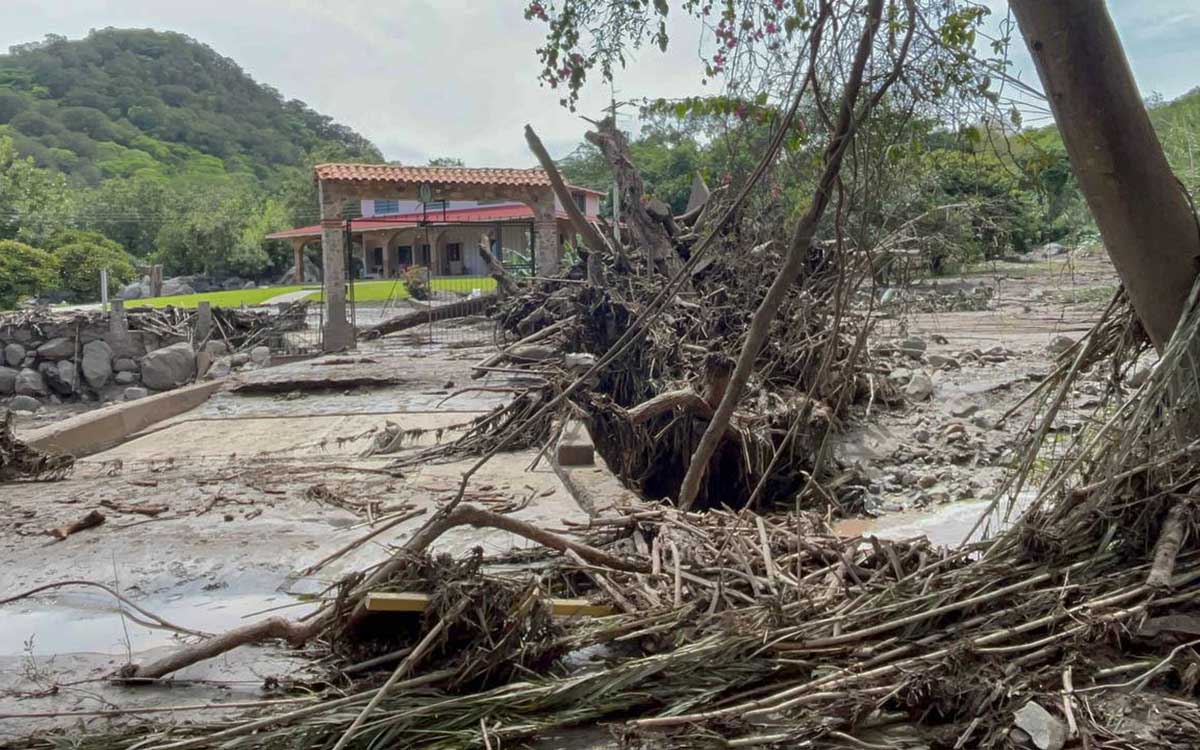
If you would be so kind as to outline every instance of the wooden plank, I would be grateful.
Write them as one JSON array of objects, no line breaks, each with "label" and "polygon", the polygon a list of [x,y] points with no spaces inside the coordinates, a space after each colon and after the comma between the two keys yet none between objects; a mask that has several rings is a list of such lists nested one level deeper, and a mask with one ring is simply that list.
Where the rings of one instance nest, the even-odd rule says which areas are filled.
[{"label": "wooden plank", "polygon": [[[431,598],[427,594],[408,592],[372,592],[367,594],[366,609],[372,612],[423,612],[427,607]],[[600,617],[615,614],[615,610],[610,606],[591,602],[586,599],[563,599],[555,598],[549,600],[553,614],[557,616],[581,616]]]}]

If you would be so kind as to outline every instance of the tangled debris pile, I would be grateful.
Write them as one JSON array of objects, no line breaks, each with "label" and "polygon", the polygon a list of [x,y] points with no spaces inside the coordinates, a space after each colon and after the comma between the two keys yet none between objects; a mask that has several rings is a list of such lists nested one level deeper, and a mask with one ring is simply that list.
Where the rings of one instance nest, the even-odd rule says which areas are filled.
[{"label": "tangled debris pile", "polygon": [[74,466],[74,458],[69,455],[48,455],[32,447],[15,437],[13,429],[14,416],[11,411],[5,410],[0,421],[0,483],[22,479],[43,480],[61,479],[70,473]]},{"label": "tangled debris pile", "polygon": [[[518,340],[480,365],[481,370],[512,362],[541,380],[506,406],[476,421],[459,440],[399,458],[408,463],[546,443],[565,415],[587,420],[608,463],[647,497],[582,525],[550,530],[465,502],[467,483],[385,562],[330,585],[317,612],[295,621],[275,616],[192,643],[151,663],[126,666],[119,679],[149,683],[240,646],[279,638],[304,651],[328,672],[298,704],[222,721],[126,726],[72,738],[80,748],[420,747],[493,747],[533,739],[559,728],[609,722],[616,741],[627,747],[1062,747],[1069,740],[1093,746],[1167,748],[1190,742],[1200,724],[1197,602],[1200,598],[1195,412],[1200,386],[1191,354],[1200,343],[1200,311],[1195,294],[1172,342],[1131,401],[1100,403],[1101,425],[1080,434],[1058,463],[1042,462],[1041,441],[1082,371],[1120,362],[1143,347],[1127,303],[1118,296],[1093,332],[1064,352],[1060,367],[1035,390],[1040,421],[1008,484],[1013,503],[1035,475],[1042,483],[1030,508],[1007,529],[951,551],[924,541],[835,536],[821,514],[800,510],[759,516],[753,506],[820,501],[823,510],[850,503],[853,483],[824,453],[827,433],[857,400],[888,401],[897,397],[887,378],[875,378],[866,356],[869,315],[847,307],[859,270],[846,258],[815,264],[782,300],[763,348],[754,352],[756,373],[734,413],[701,491],[702,514],[652,502],[679,489],[688,460],[727,392],[735,365],[725,349],[749,333],[764,284],[736,248],[750,239],[762,274],[780,265],[767,229],[690,224],[678,216],[658,223],[667,244],[643,238],[626,248],[600,238],[566,278],[509,290],[496,318]],[[463,525],[501,529],[540,546],[496,559],[431,559],[427,550],[446,530]],[[585,598],[613,614],[555,620],[554,597]],[[423,604],[420,620],[373,609],[372,598],[388,592]],[[730,251],[701,264],[692,235],[705,235]],[[1133,742],[1120,724],[1131,711],[1155,716]],[[686,282],[686,293],[663,286],[663,278]],[[61,736],[35,738],[34,746],[54,747]],[[380,447],[403,440],[396,430]]]}]

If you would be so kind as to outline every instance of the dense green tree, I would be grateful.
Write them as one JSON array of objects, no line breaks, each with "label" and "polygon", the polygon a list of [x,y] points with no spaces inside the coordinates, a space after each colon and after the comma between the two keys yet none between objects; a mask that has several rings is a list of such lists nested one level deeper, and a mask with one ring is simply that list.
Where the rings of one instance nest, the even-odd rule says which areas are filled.
[{"label": "dense green tree", "polygon": [[51,236],[45,248],[55,256],[59,271],[58,288],[69,293],[71,302],[92,302],[100,299],[101,269],[108,269],[109,294],[114,294],[137,277],[134,259],[117,243],[99,233],[80,230],[62,230]]},{"label": "dense green tree", "polygon": [[0,240],[0,310],[12,309],[24,297],[35,295],[43,291],[54,288],[58,280],[58,266],[54,256],[23,243],[11,240]]},{"label": "dense green tree", "polygon": [[[303,166],[307,153],[330,144],[363,160],[380,160],[379,151],[365,138],[294,100],[285,100],[276,90],[253,81],[238,65],[204,45],[178,33],[108,28],[95,31],[79,41],[49,35],[44,41],[14,46],[0,58],[0,122],[25,137],[17,143],[20,153],[91,184],[106,176],[127,177],[139,172],[156,172],[166,177],[187,173],[201,155],[215,158],[223,171],[251,174],[268,189],[276,189],[291,167]],[[99,160],[89,142],[104,144]],[[53,149],[73,151],[80,159],[71,159]],[[86,136],[86,142],[63,135]],[[165,147],[159,154],[153,144]]]},{"label": "dense green tree", "polygon": [[32,159],[17,157],[12,140],[0,134],[0,239],[17,239],[36,245],[42,244],[56,227],[60,227],[70,214],[71,203],[66,180],[60,175],[37,167]]}]

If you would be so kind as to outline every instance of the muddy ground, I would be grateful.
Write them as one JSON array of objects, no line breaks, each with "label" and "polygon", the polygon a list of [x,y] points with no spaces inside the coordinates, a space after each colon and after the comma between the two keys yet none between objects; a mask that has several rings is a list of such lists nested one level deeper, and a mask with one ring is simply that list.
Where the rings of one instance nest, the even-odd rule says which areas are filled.
[{"label": "muddy ground", "polygon": [[[371,520],[414,510],[429,510],[453,492],[468,461],[423,465],[388,474],[394,455],[362,456],[388,422],[455,435],[467,421],[511,397],[504,389],[522,385],[517,374],[496,373],[474,382],[469,369],[494,348],[490,323],[470,320],[431,344],[423,331],[366,345],[352,356],[297,362],[245,375],[237,383],[259,386],[252,392],[225,390],[190,412],[154,426],[115,449],[86,458],[68,481],[0,487],[0,599],[54,581],[83,578],[107,584],[150,611],[188,628],[217,632],[269,610],[299,616],[327,584],[386,556],[388,543],[401,543],[423,520],[417,516],[310,576],[305,568],[367,532]],[[999,416],[1021,400],[1053,366],[1052,342],[1061,335],[1076,339],[1092,325],[1115,287],[1115,273],[1103,257],[1081,255],[991,266],[981,273],[919,286],[883,309],[872,343],[878,375],[906,386],[928,373],[933,392],[901,407],[872,403],[841,435],[835,452],[870,477],[869,517],[841,521],[842,533],[905,537],[927,534],[937,543],[957,544],[987,505],[1030,415],[1026,408],[1002,424]],[[270,698],[269,678],[305,676],[306,663],[277,647],[243,649],[177,673],[173,688],[116,688],[102,679],[126,662],[145,662],[178,644],[178,636],[138,625],[119,615],[108,595],[96,590],[64,589],[2,606],[0,619],[0,744],[42,727],[102,726],[108,716],[46,714],[144,706],[189,706]],[[498,509],[519,506],[515,516],[553,529],[587,515],[553,470],[533,450],[500,455],[476,475],[472,500]],[[526,543],[502,532],[459,529],[441,538],[438,549],[460,553],[478,545],[495,554]],[[106,514],[104,525],[53,542],[45,532],[94,510]],[[977,287],[992,289],[987,310],[928,309],[975,293]],[[1091,386],[1086,383],[1061,420],[1064,432],[1080,427]],[[439,437],[428,432],[405,450],[416,450]],[[157,516],[140,515],[149,506],[166,506]],[[170,714],[179,720],[195,713],[191,708]],[[473,385],[497,390],[455,393]]]}]

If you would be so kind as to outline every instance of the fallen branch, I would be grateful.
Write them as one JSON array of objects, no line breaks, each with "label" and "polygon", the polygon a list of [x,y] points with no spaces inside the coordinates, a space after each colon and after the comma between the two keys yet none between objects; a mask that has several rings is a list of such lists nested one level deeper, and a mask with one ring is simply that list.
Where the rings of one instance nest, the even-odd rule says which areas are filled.
[{"label": "fallen branch", "polygon": [[99,526],[105,522],[106,518],[103,514],[96,510],[93,510],[81,518],[73,522],[56,528],[48,529],[47,533],[61,541],[76,533]]},{"label": "fallen branch", "polygon": [[695,414],[704,418],[711,418],[713,411],[711,406],[698,394],[693,390],[689,388],[664,392],[627,410],[627,415],[631,423],[636,425],[645,423],[659,415],[677,409],[681,409]]},{"label": "fallen branch", "polygon": [[1188,505],[1187,501],[1179,501],[1169,510],[1165,519],[1158,539],[1155,545],[1152,565],[1146,581],[1147,586],[1160,589],[1168,588],[1175,569],[1178,554],[1186,533],[1184,518]]},{"label": "fallen branch", "polygon": [[308,623],[297,623],[282,617],[273,617],[258,622],[235,628],[196,644],[191,644],[145,666],[129,665],[118,672],[119,677],[141,679],[162,677],[191,665],[220,655],[243,645],[248,645],[274,639],[284,639],[295,648],[301,646],[315,635],[323,621],[315,620]]},{"label": "fallen branch", "polygon": [[553,190],[575,230],[583,239],[590,252],[597,253],[612,249],[603,237],[587,219],[577,206],[573,197],[541,141],[531,126],[527,124],[525,128],[525,136],[527,143],[549,178]]},{"label": "fallen branch", "polygon": [[362,336],[367,339],[373,339],[430,323],[481,314],[498,301],[498,294],[492,293],[439,306],[432,306],[426,310],[421,310],[393,317],[363,331]]},{"label": "fallen branch", "polygon": [[576,316],[572,315],[537,331],[519,340],[502,350],[488,357],[473,367],[472,378],[479,378],[487,374],[485,368],[494,367],[502,363],[508,358],[510,353],[520,347],[530,344],[539,342],[563,330],[576,320]]},{"label": "fallen branch", "polygon": [[156,516],[170,509],[167,505],[144,504],[130,504],[120,503],[110,500],[101,500],[100,506],[123,513],[142,515],[152,517]]},{"label": "fallen branch", "polygon": [[0,600],[0,606],[33,596],[44,591],[76,586],[97,588],[107,593],[132,610],[151,621],[159,627],[189,635],[206,637],[210,634],[176,625],[139,606],[105,584],[88,580],[74,579],[45,584],[12,596]]},{"label": "fallen branch", "polygon": [[490,250],[488,237],[485,233],[480,240],[478,250],[488,267],[490,276],[495,280],[501,297],[513,296],[520,291],[517,283]]}]

